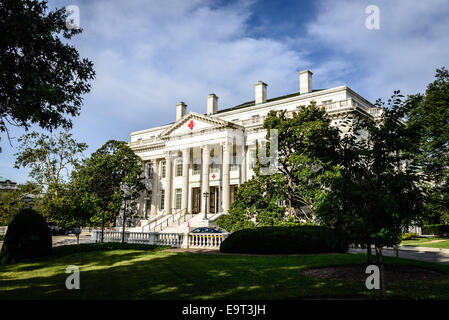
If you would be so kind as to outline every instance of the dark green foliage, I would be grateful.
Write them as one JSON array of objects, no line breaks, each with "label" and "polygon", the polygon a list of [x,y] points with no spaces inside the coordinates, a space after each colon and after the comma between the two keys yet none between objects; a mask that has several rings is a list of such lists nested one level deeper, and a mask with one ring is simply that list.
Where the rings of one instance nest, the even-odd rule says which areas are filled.
[{"label": "dark green foliage", "polygon": [[241,230],[233,233],[220,245],[220,252],[233,253],[274,254],[291,254],[334,253],[338,252],[345,253],[348,249],[348,242],[346,238],[331,228],[318,226],[303,226],[299,227],[264,227]]},{"label": "dark green foliage", "polygon": [[425,223],[431,224],[436,223],[446,224],[449,223],[449,137],[449,71],[444,67],[436,70],[435,80],[427,86],[425,94],[418,94],[409,96],[407,100],[408,115],[407,126],[411,128],[420,138],[419,142],[416,146],[417,151],[410,156],[416,158],[420,166],[423,175],[428,185],[428,189],[426,193],[425,209],[426,213]]},{"label": "dark green foliage", "polygon": [[422,234],[427,235],[445,236],[449,236],[449,225],[435,224],[433,225],[424,225],[422,228]]},{"label": "dark green foliage", "polygon": [[35,211],[31,209],[24,209],[18,213],[11,222],[8,228],[0,255],[0,261],[2,262],[11,263],[17,261],[42,257],[50,255],[52,251],[52,239],[44,218]]},{"label": "dark green foliage", "polygon": [[68,245],[60,246],[53,248],[53,256],[58,257],[76,253],[85,252],[97,251],[114,250],[136,250],[153,251],[157,251],[169,248],[169,247],[164,246],[146,245],[148,244],[116,243],[111,242],[109,243],[97,243],[74,245]]},{"label": "dark green foliage", "polygon": [[7,123],[28,128],[34,123],[45,129],[54,129],[62,125],[70,127],[72,123],[71,117],[79,115],[82,104],[83,95],[90,91],[90,82],[95,76],[92,62],[87,59],[81,57],[75,47],[71,45],[69,40],[74,36],[81,33],[83,29],[66,29],[67,14],[65,8],[49,10],[46,1],[28,0],[5,0],[0,2],[0,29],[2,33],[0,45],[0,132],[8,130]]}]

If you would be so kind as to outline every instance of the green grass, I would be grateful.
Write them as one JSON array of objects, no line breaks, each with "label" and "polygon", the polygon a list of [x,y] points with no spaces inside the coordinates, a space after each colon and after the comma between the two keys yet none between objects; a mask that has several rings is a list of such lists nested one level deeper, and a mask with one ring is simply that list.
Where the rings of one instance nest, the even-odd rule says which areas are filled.
[{"label": "green grass", "polygon": [[[447,238],[430,237],[428,238],[418,238],[414,240],[410,240],[404,241],[401,242],[401,245],[406,246],[416,246],[423,247],[438,248],[449,249],[449,239]],[[444,240],[444,242],[440,242],[427,244],[424,243],[427,242],[433,241],[435,240]]]},{"label": "green grass", "polygon": [[[378,293],[366,289],[364,283],[335,280],[327,280],[305,276],[301,272],[308,268],[336,265],[365,263],[366,255],[339,254],[294,256],[259,256],[207,255],[187,253],[126,249],[79,252],[34,262],[26,262],[0,266],[0,299],[290,299],[313,298],[343,298],[347,297],[376,298]],[[431,299],[449,299],[449,266],[408,260],[389,257],[385,257],[386,263],[408,264],[435,269],[443,272],[442,276],[431,280],[392,282],[387,283],[387,295],[392,298]],[[76,265],[80,268],[81,290],[66,290],[65,285],[66,275],[65,270],[68,265]]]}]

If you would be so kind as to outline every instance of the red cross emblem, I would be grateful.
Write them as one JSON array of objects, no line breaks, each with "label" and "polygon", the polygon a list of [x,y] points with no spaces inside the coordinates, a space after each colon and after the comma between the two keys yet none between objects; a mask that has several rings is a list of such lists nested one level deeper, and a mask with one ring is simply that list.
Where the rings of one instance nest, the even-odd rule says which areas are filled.
[{"label": "red cross emblem", "polygon": [[191,119],[188,125],[188,126],[192,131],[194,124],[193,119],[192,121]]},{"label": "red cross emblem", "polygon": [[215,175],[214,173],[212,176],[212,177],[214,180],[216,176]]}]

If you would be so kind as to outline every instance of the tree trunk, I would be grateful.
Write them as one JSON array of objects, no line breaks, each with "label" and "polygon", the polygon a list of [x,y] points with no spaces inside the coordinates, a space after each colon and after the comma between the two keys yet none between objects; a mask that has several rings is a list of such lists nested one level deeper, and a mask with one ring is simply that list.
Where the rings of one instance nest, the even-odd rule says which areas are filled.
[{"label": "tree trunk", "polygon": [[373,263],[372,254],[371,244],[369,241],[367,244],[367,264],[370,265]]},{"label": "tree trunk", "polygon": [[382,298],[385,298],[386,294],[385,281],[385,276],[383,260],[382,251],[382,247],[380,247],[376,246],[376,249],[377,263],[379,267],[380,271],[380,284],[381,294]]}]

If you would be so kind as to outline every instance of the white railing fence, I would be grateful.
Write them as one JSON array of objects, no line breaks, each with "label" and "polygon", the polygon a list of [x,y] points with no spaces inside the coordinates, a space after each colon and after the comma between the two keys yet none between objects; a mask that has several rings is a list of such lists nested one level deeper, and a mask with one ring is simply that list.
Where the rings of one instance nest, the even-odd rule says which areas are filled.
[{"label": "white railing fence", "polygon": [[[125,237],[124,242],[129,243],[133,243],[155,245],[163,245],[181,248],[219,248],[220,245],[229,234],[229,233],[204,234],[182,233],[147,232],[135,232],[125,231],[124,236]],[[104,242],[122,242],[123,233],[119,231],[104,231]],[[92,230],[92,242],[101,242],[101,230]]]}]

